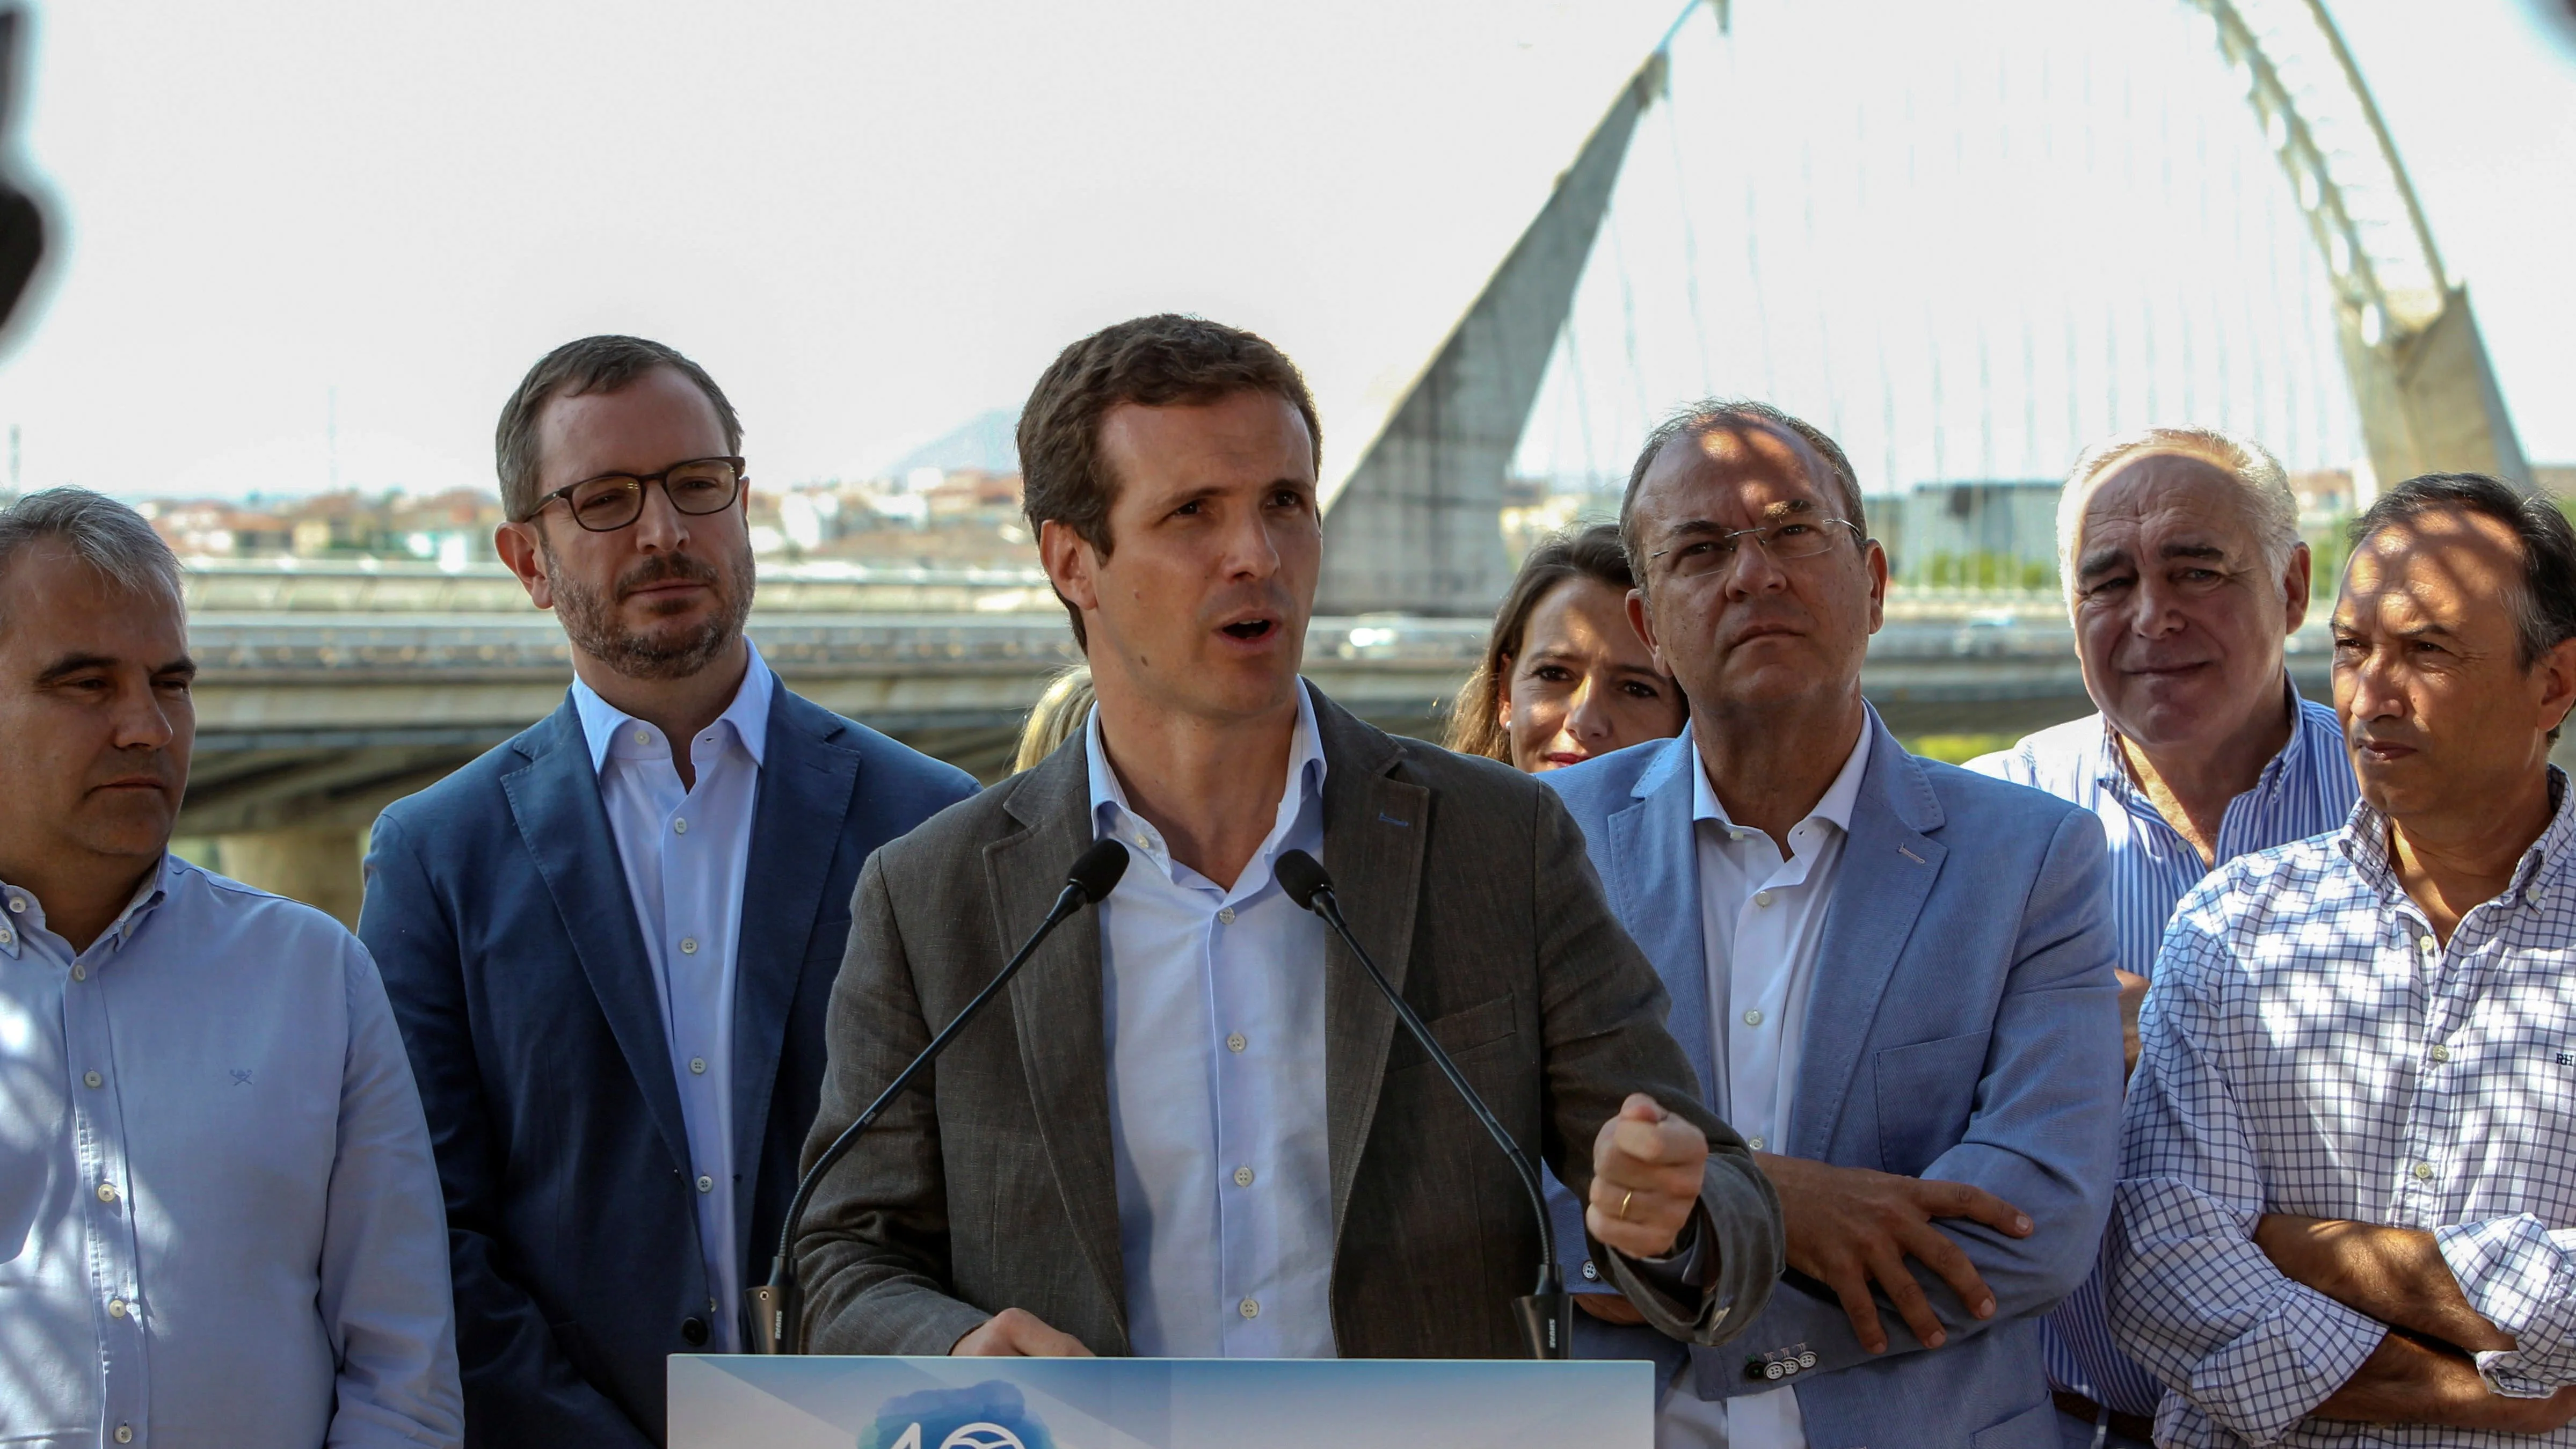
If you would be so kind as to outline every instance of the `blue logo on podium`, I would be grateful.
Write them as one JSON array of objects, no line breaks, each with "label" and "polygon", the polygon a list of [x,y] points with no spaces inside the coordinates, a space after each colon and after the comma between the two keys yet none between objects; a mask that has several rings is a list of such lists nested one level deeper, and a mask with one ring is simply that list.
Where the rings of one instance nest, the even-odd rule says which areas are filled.
[{"label": "blue logo on podium", "polygon": [[1045,1426],[1028,1412],[1021,1390],[1005,1381],[989,1381],[966,1388],[924,1390],[888,1400],[872,1423],[857,1436],[856,1449],[1056,1449]]}]

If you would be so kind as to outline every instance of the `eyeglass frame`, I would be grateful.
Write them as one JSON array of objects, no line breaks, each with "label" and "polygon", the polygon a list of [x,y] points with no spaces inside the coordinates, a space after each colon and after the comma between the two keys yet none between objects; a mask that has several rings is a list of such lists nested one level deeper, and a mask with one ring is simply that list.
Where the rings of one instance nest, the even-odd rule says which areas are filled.
[{"label": "eyeglass frame", "polygon": [[[540,496],[533,507],[517,522],[533,522],[551,502],[564,501],[569,515],[581,529],[595,533],[613,533],[633,526],[643,515],[643,495],[649,486],[659,482],[674,511],[687,517],[712,517],[739,503],[748,485],[747,460],[738,456],[712,455],[682,460],[654,473],[644,474],[609,472],[582,479]],[[730,465],[736,475],[732,495],[720,506],[697,513],[682,507],[670,492],[669,475],[693,465],[722,461]],[[569,496],[583,487],[611,478],[631,478],[636,480],[638,501],[635,514],[624,522],[603,529],[585,523]]]},{"label": "eyeglass frame", "polygon": [[[1802,523],[1821,527],[1838,524],[1849,531],[1856,544],[1865,548],[1869,540],[1859,525],[1842,518],[1810,518],[1791,516],[1770,524],[1739,530],[1719,530],[1712,534],[1701,534],[1692,541],[1713,541],[1721,545],[1724,565],[1698,577],[1719,576],[1731,569],[1742,548],[1736,541],[1751,534],[1766,557],[1775,563],[1796,561],[1801,558],[1821,557],[1830,550],[1830,545],[1812,554],[1796,555],[1785,559],[1773,551],[1768,535],[1779,528]],[[1671,546],[1648,554],[1649,561],[1661,558],[1674,551]]]}]

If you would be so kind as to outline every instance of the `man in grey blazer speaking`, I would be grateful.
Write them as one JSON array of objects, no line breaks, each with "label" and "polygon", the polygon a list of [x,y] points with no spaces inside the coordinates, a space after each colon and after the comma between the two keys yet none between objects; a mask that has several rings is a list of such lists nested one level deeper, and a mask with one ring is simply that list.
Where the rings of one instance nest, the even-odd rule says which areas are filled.
[{"label": "man in grey blazer speaking", "polygon": [[1054,934],[990,1009],[822,1182],[798,1243],[810,1345],[819,1352],[1278,1357],[1517,1356],[1512,1298],[1529,1290],[1539,1231],[1513,1171],[1342,945],[1273,881],[1276,860],[1302,849],[1330,869],[1354,933],[1519,1143],[1588,1199],[1589,1252],[1659,1329],[1688,1342],[1717,1343],[1759,1312],[1784,1260],[1776,1199],[1740,1139],[1704,1108],[1654,972],[1613,918],[1574,825],[1552,792],[1507,768],[1379,733],[1304,684],[1297,673],[1322,555],[1314,405],[1293,364],[1260,337],[1192,317],[1124,322],[1067,347],[1037,385],[1018,426],[1028,517],[1092,669],[1098,702],[1088,725],[1037,767],[941,814],[867,863],[829,1019],[830,1062],[809,1163],[999,968],[1050,907],[1074,858],[1102,837],[1127,845],[1131,863],[1098,914]]}]

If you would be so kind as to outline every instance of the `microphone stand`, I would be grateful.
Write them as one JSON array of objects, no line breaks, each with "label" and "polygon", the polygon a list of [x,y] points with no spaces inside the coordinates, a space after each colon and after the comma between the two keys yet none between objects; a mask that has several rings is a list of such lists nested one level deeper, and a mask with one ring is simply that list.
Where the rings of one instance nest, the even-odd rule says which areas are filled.
[{"label": "microphone stand", "polygon": [[1084,907],[1107,896],[1129,861],[1126,849],[1113,839],[1096,842],[1073,864],[1069,880],[1042,922],[998,972],[831,1144],[802,1177],[784,1219],[768,1283],[747,1290],[755,1354],[797,1354],[802,1352],[802,1299],[793,1257],[794,1240],[815,1188],[866,1131],[1010,981],[1058,925]]},{"label": "microphone stand", "polygon": [[1513,1301],[1519,1322],[1533,1360],[1561,1360],[1570,1357],[1572,1300],[1564,1288],[1551,1219],[1535,1169],[1510,1134],[1471,1087],[1447,1051],[1438,1044],[1412,1007],[1399,995],[1349,927],[1339,907],[1329,876],[1310,854],[1291,850],[1281,857],[1273,871],[1292,901],[1320,916],[1350,950],[1409,1033],[1435,1063],[1473,1115],[1510,1160],[1528,1196],[1541,1238],[1542,1260],[1536,1290]]}]

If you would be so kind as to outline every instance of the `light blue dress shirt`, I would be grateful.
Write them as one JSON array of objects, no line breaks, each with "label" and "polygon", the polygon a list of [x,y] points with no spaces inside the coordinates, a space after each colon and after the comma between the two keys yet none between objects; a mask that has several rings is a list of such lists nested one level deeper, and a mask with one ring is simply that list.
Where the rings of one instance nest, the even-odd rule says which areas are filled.
[{"label": "light blue dress shirt", "polygon": [[[2153,976],[2159,947],[2177,905],[2214,870],[2166,819],[2132,779],[2118,737],[2098,713],[2027,736],[2010,750],[1974,759],[1965,768],[2042,790],[2096,814],[2104,830],[2109,856],[2109,885],[2118,967],[2139,976]],[[2344,823],[2358,796],[2357,784],[2336,712],[2284,685],[2295,725],[2285,746],[2262,768],[2252,788],[2228,803],[2215,844],[2217,867],[2236,857],[2335,830]],[[2124,1414],[2153,1416],[2161,1390],[2151,1374],[2119,1351],[2105,1318],[2102,1275],[2098,1268],[2043,1323],[2043,1347],[2051,1382]]]},{"label": "light blue dress shirt", "polygon": [[1325,926],[1283,895],[1272,876],[1276,858],[1292,848],[1322,854],[1325,762],[1310,698],[1301,686],[1298,717],[1272,830],[1229,890],[1175,861],[1155,826],[1131,810],[1103,747],[1096,712],[1086,729],[1095,837],[1120,839],[1135,858],[1100,911],[1110,1115],[1130,1347],[1143,1357],[1333,1357],[1330,1291],[1333,1240],[1326,1111]]},{"label": "light blue dress shirt", "polygon": [[737,1240],[735,1185],[745,1166],[737,1157],[732,1128],[732,1042],[741,913],[774,679],[756,649],[747,645],[748,663],[736,696],[721,716],[689,742],[695,785],[683,788],[664,732],[617,709],[577,678],[571,692],[599,780],[602,800],[650,961],[691,1157],[699,1243],[711,1292],[709,1353],[741,1351],[740,1313],[722,1306],[740,1304],[745,1247]]},{"label": "light blue dress shirt", "polygon": [[80,953],[52,931],[34,894],[0,882],[0,1444],[61,1449],[111,1446],[429,1446],[461,1443],[462,1418],[443,1205],[422,1108],[376,967],[354,936],[323,914],[167,857],[115,922]]}]

